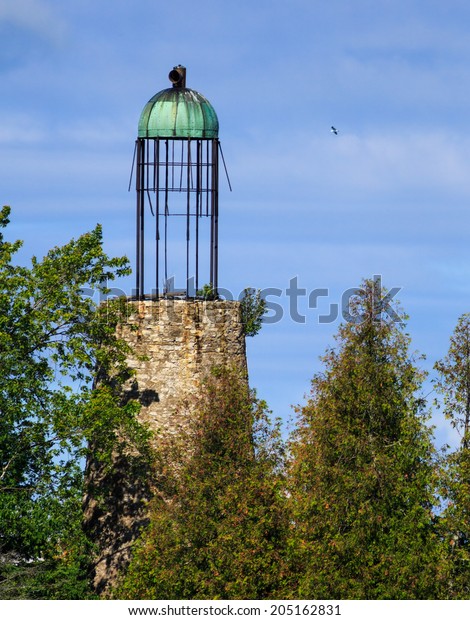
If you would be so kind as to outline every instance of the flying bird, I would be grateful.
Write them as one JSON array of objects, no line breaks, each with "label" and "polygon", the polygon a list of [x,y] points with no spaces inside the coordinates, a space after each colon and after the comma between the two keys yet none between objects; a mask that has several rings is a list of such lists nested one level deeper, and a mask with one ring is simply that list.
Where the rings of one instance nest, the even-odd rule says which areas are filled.
[{"label": "flying bird", "polygon": [[333,126],[331,126],[331,132],[336,135],[338,135],[338,130]]}]

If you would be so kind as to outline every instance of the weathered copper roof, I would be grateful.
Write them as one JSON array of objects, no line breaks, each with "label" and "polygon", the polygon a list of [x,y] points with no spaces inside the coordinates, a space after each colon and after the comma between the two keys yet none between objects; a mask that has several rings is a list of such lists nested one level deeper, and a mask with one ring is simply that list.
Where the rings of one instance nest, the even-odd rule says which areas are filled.
[{"label": "weathered copper roof", "polygon": [[161,91],[154,95],[145,106],[140,117],[138,128],[138,138],[195,138],[212,139],[218,137],[218,120],[215,110],[205,97],[192,89],[172,87]]}]

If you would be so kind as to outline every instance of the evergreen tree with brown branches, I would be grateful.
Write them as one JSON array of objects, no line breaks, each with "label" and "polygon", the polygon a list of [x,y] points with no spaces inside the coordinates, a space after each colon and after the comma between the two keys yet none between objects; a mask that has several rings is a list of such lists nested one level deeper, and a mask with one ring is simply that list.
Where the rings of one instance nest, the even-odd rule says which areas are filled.
[{"label": "evergreen tree with brown branches", "polygon": [[423,377],[409,351],[409,338],[404,329],[404,316],[398,307],[387,313],[389,302],[377,279],[364,282],[350,302],[349,320],[340,326],[336,339],[337,346],[328,350],[322,359],[324,370],[314,376],[310,395],[306,403],[298,409],[299,421],[290,445],[289,490],[292,520],[292,581],[286,594],[302,599],[416,599],[434,598],[439,595],[443,566],[440,540],[435,530],[434,495],[436,482],[434,451],[423,400],[419,395]]},{"label": "evergreen tree with brown branches", "polygon": [[435,365],[438,375],[435,386],[442,399],[438,404],[443,410],[445,416],[460,436],[460,442],[457,448],[446,455],[445,466],[443,474],[442,494],[445,504],[441,519],[442,529],[450,566],[450,572],[448,580],[448,597],[468,599],[470,594],[470,314],[464,314],[459,319],[451,339],[447,356]]},{"label": "evergreen tree with brown branches", "polygon": [[144,599],[250,599],[277,598],[282,583],[286,576],[285,539],[288,522],[282,476],[283,446],[278,427],[270,424],[265,402],[258,400],[247,384],[246,378],[232,369],[217,369],[207,379],[196,402],[192,404],[189,423],[185,432],[161,450],[160,491],[152,501],[149,526],[136,546],[130,566],[116,592],[119,598]]}]

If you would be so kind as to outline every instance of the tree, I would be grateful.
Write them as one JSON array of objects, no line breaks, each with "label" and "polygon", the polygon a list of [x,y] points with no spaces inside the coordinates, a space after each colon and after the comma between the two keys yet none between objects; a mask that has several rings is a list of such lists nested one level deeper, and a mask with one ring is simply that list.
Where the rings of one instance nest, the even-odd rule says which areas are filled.
[{"label": "tree", "polygon": [[457,430],[461,438],[461,447],[466,450],[470,448],[470,314],[464,314],[459,319],[451,339],[448,353],[444,360],[440,361],[435,364],[438,375],[435,385],[437,392],[443,395],[444,416],[451,422],[452,427]]},{"label": "tree", "polygon": [[231,369],[217,369],[207,380],[192,409],[193,413],[186,432],[178,441],[170,443],[161,453],[160,493],[153,499],[149,526],[136,546],[130,566],[116,594],[119,598],[156,599],[252,599],[275,598],[285,573],[284,544],[288,519],[285,509],[281,472],[283,449],[277,427],[272,428],[268,422],[265,402],[258,400],[248,388],[246,379]]},{"label": "tree", "polygon": [[262,327],[263,318],[266,312],[266,300],[262,298],[261,291],[253,288],[245,288],[240,299],[243,326],[245,335],[252,337],[258,334]]},{"label": "tree", "polygon": [[336,338],[338,347],[328,350],[323,359],[324,371],[314,376],[310,396],[306,404],[298,409],[299,420],[291,441],[291,458],[288,475],[293,524],[292,531],[292,581],[290,593],[297,592],[295,598],[362,598],[366,599],[403,598],[430,598],[436,596],[441,579],[442,563],[439,540],[434,527],[433,502],[435,468],[431,432],[425,423],[427,419],[419,393],[423,377],[409,353],[409,338],[404,332],[403,313],[397,308],[388,316],[379,282],[367,280],[351,300],[349,322],[341,325]]},{"label": "tree", "polygon": [[460,435],[460,444],[456,450],[447,453],[443,475],[441,492],[445,503],[445,509],[440,517],[444,540],[447,544],[448,556],[450,564],[449,587],[448,597],[468,599],[470,594],[470,314],[464,314],[459,319],[451,339],[447,357],[435,364],[438,374],[435,384],[436,390],[442,397],[442,403],[436,403],[443,408],[443,413]]},{"label": "tree", "polygon": [[[97,306],[90,297],[83,294],[85,286],[107,295],[107,282],[130,272],[127,258],[110,258],[103,252],[101,227],[97,226],[94,230],[63,246],[54,248],[40,261],[34,256],[29,267],[13,264],[14,257],[21,245],[21,241],[9,242],[0,234],[0,552],[3,561],[0,565],[0,593],[27,596],[61,597],[61,593],[52,584],[48,591],[44,568],[68,572],[70,579],[63,591],[64,596],[79,595],[80,587],[67,588],[77,581],[77,573],[89,551],[88,544],[81,531],[82,466],[89,441],[98,434],[102,437],[100,458],[108,459],[118,436],[140,440],[144,433],[135,420],[136,406],[133,402],[121,407],[118,388],[129,376],[126,361],[127,345],[116,337],[116,326],[123,318],[121,300]],[[29,592],[13,587],[21,570],[23,575],[39,576]],[[0,230],[9,224],[10,208],[4,207],[0,213]],[[96,416],[96,400],[105,403]],[[86,589],[86,581],[80,572],[83,582],[82,595]],[[31,570],[31,560],[41,562]]]}]

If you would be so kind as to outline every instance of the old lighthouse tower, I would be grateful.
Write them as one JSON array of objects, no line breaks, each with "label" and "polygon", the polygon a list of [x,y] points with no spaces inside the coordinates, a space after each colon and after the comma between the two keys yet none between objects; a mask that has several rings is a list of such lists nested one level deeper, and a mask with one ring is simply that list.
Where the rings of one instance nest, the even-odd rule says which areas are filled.
[{"label": "old lighthouse tower", "polygon": [[[191,400],[207,374],[216,366],[237,367],[246,374],[245,337],[239,302],[222,300],[218,295],[219,215],[219,161],[223,159],[219,139],[219,124],[215,110],[204,96],[186,86],[186,69],[178,64],[169,73],[171,86],[155,94],[144,107],[139,119],[133,166],[136,195],[136,237],[135,290],[127,301],[131,312],[119,335],[127,341],[132,351],[127,363],[135,372],[125,389],[123,399],[136,399],[141,405],[139,420],[153,432],[153,441],[157,443],[169,435],[179,433],[184,425],[188,410],[181,405]],[[104,591],[114,582],[118,573],[128,562],[133,544],[146,520],[146,504],[153,491],[147,481],[133,480],[121,458],[105,482],[99,467],[90,458],[87,468],[88,487],[98,489],[105,483],[113,489],[104,503],[90,492],[85,499],[85,522],[99,550],[94,565],[94,580],[97,591]]]}]

